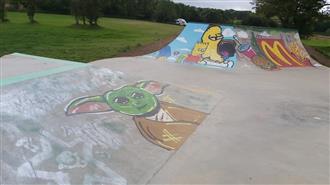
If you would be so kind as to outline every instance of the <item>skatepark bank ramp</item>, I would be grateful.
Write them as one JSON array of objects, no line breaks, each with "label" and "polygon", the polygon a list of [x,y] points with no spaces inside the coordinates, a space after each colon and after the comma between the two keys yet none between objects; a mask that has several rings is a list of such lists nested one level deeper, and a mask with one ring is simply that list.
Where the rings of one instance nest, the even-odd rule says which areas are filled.
[{"label": "skatepark bank ramp", "polygon": [[[1,121],[0,125],[1,137],[0,157],[1,169],[1,184],[111,184],[115,185],[138,184],[302,184],[310,183],[329,185],[329,69],[324,67],[310,67],[310,58],[301,45],[298,35],[294,32],[248,31],[226,26],[213,26],[201,24],[189,24],[177,39],[161,50],[146,56],[139,57],[106,59],[85,64],[20,54],[13,54],[1,57],[0,61],[2,66],[0,104]],[[301,56],[289,47],[293,43],[298,45]],[[277,70],[276,74],[258,69]],[[176,63],[186,63],[195,65],[182,65]]]},{"label": "skatepark bank ramp", "polygon": [[242,63],[250,62],[263,69],[268,70],[275,70],[287,67],[302,67],[311,66],[311,59],[301,43],[299,35],[295,30],[276,29],[255,27],[232,26],[222,25],[214,25],[194,23],[189,23],[175,40],[160,50],[147,56],[152,57],[160,61],[167,61],[177,63],[187,63],[209,67],[227,69],[233,69]]},{"label": "skatepark bank ramp", "polygon": [[[59,184],[103,184],[124,185],[128,183],[137,184],[145,183],[188,138],[206,118],[219,100],[219,96],[205,92],[200,92],[173,84],[141,78],[104,68],[90,65],[82,65],[78,66],[74,63],[59,61],[47,63],[49,59],[32,56],[13,54],[6,57],[6,61],[35,63],[48,68],[45,72],[36,71],[32,76],[28,68],[27,79],[22,76],[23,70],[19,71],[19,78],[11,76],[9,81],[4,80],[0,97],[1,121],[0,127],[1,133],[1,180],[6,184],[44,184],[48,182]],[[115,162],[110,166],[110,160]]]}]

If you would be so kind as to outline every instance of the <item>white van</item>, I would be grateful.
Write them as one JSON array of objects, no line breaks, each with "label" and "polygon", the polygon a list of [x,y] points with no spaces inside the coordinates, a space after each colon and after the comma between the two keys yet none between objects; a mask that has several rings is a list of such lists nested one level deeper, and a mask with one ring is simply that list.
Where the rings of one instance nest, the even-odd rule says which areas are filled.
[{"label": "white van", "polygon": [[177,25],[186,26],[187,24],[186,20],[185,20],[181,18],[177,19],[176,18],[176,23]]}]

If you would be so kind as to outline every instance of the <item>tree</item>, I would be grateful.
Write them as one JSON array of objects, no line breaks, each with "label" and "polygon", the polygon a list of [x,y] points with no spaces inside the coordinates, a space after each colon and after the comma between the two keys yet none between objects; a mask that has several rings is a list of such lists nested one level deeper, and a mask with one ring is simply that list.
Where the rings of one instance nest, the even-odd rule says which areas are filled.
[{"label": "tree", "polygon": [[69,14],[70,12],[70,6],[71,0],[38,0],[38,10],[45,12],[43,11],[50,13],[65,14]]},{"label": "tree", "polygon": [[71,3],[71,12],[74,17],[75,17],[75,21],[76,25],[79,25],[80,24],[80,20],[82,20],[84,25],[86,24],[86,19],[84,13],[84,7],[83,0],[72,0]]},{"label": "tree", "polygon": [[138,5],[139,5],[138,8],[139,12],[138,10],[138,18],[147,19],[151,20],[154,13],[155,8],[157,4],[157,0],[139,0]]},{"label": "tree", "polygon": [[86,19],[88,21],[89,25],[93,26],[97,26],[98,24],[98,20],[101,15],[103,5],[107,5],[104,3],[108,3],[104,0],[71,0],[71,12],[75,19],[76,24],[79,24],[79,21],[82,20],[84,25],[86,23]]},{"label": "tree", "polygon": [[27,13],[30,23],[35,23],[36,21],[35,22],[34,17],[36,10],[36,0],[26,0],[25,6],[27,11]]},{"label": "tree", "polygon": [[22,5],[23,5],[26,10],[27,15],[29,19],[30,23],[36,23],[35,18],[34,20],[34,16],[36,12],[37,6],[37,1],[39,0],[11,0],[13,4],[14,3],[18,3]]},{"label": "tree", "polygon": [[4,0],[0,0],[0,22],[6,22],[7,21],[6,16],[6,7],[5,9],[6,1]]},{"label": "tree", "polygon": [[177,18],[177,12],[176,12],[174,3],[168,0],[159,0],[156,7],[154,15],[155,19],[160,22],[174,22],[175,18]]},{"label": "tree", "polygon": [[227,20],[225,20],[223,11],[222,10],[210,9],[204,9],[202,12],[203,17],[205,21],[205,22],[212,23],[218,23],[218,24],[227,22]]},{"label": "tree", "polygon": [[315,22],[320,15],[320,10],[327,5],[326,0],[254,0],[253,4],[254,4],[257,14],[260,14],[270,18],[274,16],[278,17],[283,27],[290,28],[294,28],[298,29],[301,34],[307,36],[311,34],[313,30]]},{"label": "tree", "polygon": [[252,13],[243,18],[241,25],[255,26],[270,27],[276,27],[278,26],[276,22],[271,19],[258,15]]},{"label": "tree", "polygon": [[88,20],[89,24],[92,26],[97,26],[98,24],[98,19],[101,15],[101,8],[102,4],[101,0],[84,0],[85,2],[84,7],[85,5],[84,11],[85,9],[85,15]]}]

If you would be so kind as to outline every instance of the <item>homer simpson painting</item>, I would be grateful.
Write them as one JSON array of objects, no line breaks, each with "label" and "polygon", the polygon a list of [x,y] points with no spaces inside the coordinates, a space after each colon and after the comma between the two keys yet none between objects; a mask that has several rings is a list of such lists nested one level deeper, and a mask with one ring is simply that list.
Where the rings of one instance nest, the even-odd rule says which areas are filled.
[{"label": "homer simpson painting", "polygon": [[210,59],[211,61],[219,63],[223,63],[224,60],[223,60],[222,56],[218,54],[217,49],[219,44],[222,40],[223,39],[222,30],[220,26],[216,25],[212,25],[205,31],[201,39],[202,43],[204,43],[208,45],[205,51],[202,55],[202,58],[206,59]]},{"label": "homer simpson painting", "polygon": [[198,65],[214,68],[230,69],[234,68],[237,62],[236,53],[236,45],[235,41],[233,37],[236,34],[234,28],[231,26],[212,24],[205,24],[189,23],[178,37],[178,38],[169,44],[171,51],[166,52],[166,55],[163,50],[157,52],[153,54],[153,57],[158,59],[158,61],[161,57],[165,61]]}]

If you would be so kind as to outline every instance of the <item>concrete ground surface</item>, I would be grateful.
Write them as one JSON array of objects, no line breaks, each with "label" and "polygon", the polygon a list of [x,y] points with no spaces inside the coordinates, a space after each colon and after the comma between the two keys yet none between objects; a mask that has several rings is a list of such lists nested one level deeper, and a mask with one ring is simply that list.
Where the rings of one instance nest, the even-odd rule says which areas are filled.
[{"label": "concrete ground surface", "polygon": [[265,71],[247,63],[240,65],[237,71],[225,71],[171,63],[155,62],[151,60],[142,58],[120,58],[108,60],[96,61],[94,65],[109,68],[113,70],[120,70],[126,74],[136,74],[142,79],[153,79],[191,88],[202,89],[221,95],[222,98],[207,119],[176,153],[148,180],[148,184],[329,184],[329,68],[322,67],[291,68],[273,72]]},{"label": "concrete ground surface", "polygon": [[[329,90],[329,69],[324,67],[285,68],[278,71],[265,71],[255,66],[248,61],[241,61],[235,70],[221,70],[181,64],[158,62],[152,59],[141,57],[107,59],[63,71],[57,70],[40,75],[33,75],[26,79],[21,76],[37,72],[45,65],[41,61],[32,71],[24,65],[8,65],[8,59],[18,56],[6,56],[1,58],[2,71],[11,71],[7,77],[14,78],[20,76],[19,80],[3,85],[1,91],[1,179],[3,184],[146,184],[329,184]],[[85,114],[74,116],[65,116],[65,109],[75,97],[99,95],[127,84],[132,84],[142,80],[151,80],[170,84],[159,99],[204,112],[208,115],[181,147],[173,151],[166,150],[149,142],[141,136],[130,116],[126,116],[115,111],[103,114]],[[54,64],[47,69],[61,67]],[[20,61],[30,61],[29,57],[24,58]]]},{"label": "concrete ground surface", "polygon": [[86,64],[75,62],[48,58],[29,55],[18,53],[13,53],[13,54],[2,56],[0,61],[1,65],[1,72],[0,76],[2,80],[1,81],[1,86],[26,80],[32,79],[49,75],[74,69],[82,67],[86,65]]}]

